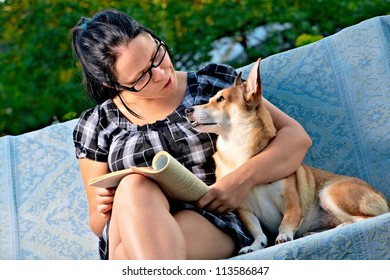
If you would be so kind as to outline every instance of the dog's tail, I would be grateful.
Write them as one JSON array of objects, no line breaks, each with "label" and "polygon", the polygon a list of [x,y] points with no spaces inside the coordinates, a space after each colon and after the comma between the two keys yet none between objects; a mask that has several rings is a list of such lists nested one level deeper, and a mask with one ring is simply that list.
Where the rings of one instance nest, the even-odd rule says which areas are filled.
[{"label": "dog's tail", "polygon": [[367,203],[364,207],[364,210],[370,211],[367,213],[371,213],[374,216],[380,215],[385,213],[390,212],[390,204],[382,194],[381,196],[382,199],[380,199],[376,202],[378,203],[372,204],[368,202]]}]

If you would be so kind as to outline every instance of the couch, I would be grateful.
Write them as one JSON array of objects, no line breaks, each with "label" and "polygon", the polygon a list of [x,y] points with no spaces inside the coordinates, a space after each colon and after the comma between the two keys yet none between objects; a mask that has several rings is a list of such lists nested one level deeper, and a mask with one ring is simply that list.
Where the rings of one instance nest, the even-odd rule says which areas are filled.
[{"label": "couch", "polygon": [[[353,175],[368,181],[390,200],[390,15],[370,19],[309,45],[264,58],[260,67],[265,97],[296,119],[306,128],[313,141],[313,145],[305,159],[305,163],[341,174]],[[0,259],[98,259],[97,239],[89,229],[87,202],[73,148],[72,132],[77,120],[72,120],[18,136],[5,136],[0,138],[0,204],[2,208],[0,215]],[[390,259],[390,212],[377,217],[323,232],[233,258],[242,259]],[[251,65],[238,69],[247,75]]]}]

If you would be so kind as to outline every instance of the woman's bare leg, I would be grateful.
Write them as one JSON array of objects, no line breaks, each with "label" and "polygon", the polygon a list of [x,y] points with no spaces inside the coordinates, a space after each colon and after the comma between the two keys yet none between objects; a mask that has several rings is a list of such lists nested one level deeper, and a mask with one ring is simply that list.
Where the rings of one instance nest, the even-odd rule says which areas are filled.
[{"label": "woman's bare leg", "polygon": [[169,211],[169,203],[160,189],[154,182],[140,175],[133,174],[126,177],[122,180],[116,191],[112,212],[109,233],[109,259],[186,259],[185,239],[178,224]]},{"label": "woman's bare leg", "polygon": [[134,174],[126,177],[122,180],[116,191],[109,230],[109,259],[218,259],[230,257],[236,249],[233,239],[227,234],[223,232],[198,213],[188,210],[182,210],[172,215],[169,211],[169,203],[157,184],[143,176]]},{"label": "woman's bare leg", "polygon": [[183,210],[176,213],[174,216],[178,223],[185,238],[187,251],[187,259],[221,259],[231,257],[234,252],[235,252],[236,246],[231,236],[223,232],[210,222],[204,217],[198,213],[190,210]]}]

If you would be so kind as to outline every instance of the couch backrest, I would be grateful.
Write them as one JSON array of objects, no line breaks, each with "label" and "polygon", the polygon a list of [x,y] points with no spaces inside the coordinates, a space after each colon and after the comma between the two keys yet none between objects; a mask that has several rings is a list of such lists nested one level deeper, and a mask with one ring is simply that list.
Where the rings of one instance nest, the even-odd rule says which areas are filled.
[{"label": "couch backrest", "polygon": [[[313,141],[313,145],[306,158],[305,163],[337,173],[355,176],[366,180],[390,198],[390,15],[371,19],[343,30],[336,34],[309,45],[266,58],[261,62],[261,73],[264,96],[277,106],[300,122],[309,133]],[[243,75],[246,76],[251,66],[245,66]]]}]

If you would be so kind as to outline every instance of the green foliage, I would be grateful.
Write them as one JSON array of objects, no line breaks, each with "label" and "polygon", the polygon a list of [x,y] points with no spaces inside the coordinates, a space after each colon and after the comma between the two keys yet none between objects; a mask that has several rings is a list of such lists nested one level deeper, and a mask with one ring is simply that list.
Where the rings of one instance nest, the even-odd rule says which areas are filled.
[{"label": "green foliage", "polygon": [[[85,96],[80,73],[70,48],[70,30],[77,23],[81,16],[91,16],[101,9],[114,8],[124,11],[165,39],[175,55],[178,68],[185,70],[195,70],[199,64],[208,60],[212,41],[225,36],[232,36],[247,49],[248,63],[260,56],[265,57],[284,50],[305,44],[334,33],[341,29],[377,15],[390,14],[390,0],[264,0],[197,0],[193,1],[157,0],[112,1],[107,0],[78,2],[66,0],[0,0],[0,135],[9,134],[18,134],[37,129],[58,121],[64,121],[77,117],[82,111],[93,105]],[[246,44],[245,39],[249,31],[255,27],[275,22],[291,24],[291,28],[283,31],[270,33],[266,41],[256,47],[249,49]],[[235,66],[240,66],[235,62],[228,62]]]},{"label": "green foliage", "polygon": [[298,47],[312,43],[319,40],[323,38],[323,36],[321,35],[314,35],[306,34],[307,33],[299,35],[295,42],[295,46]]}]

